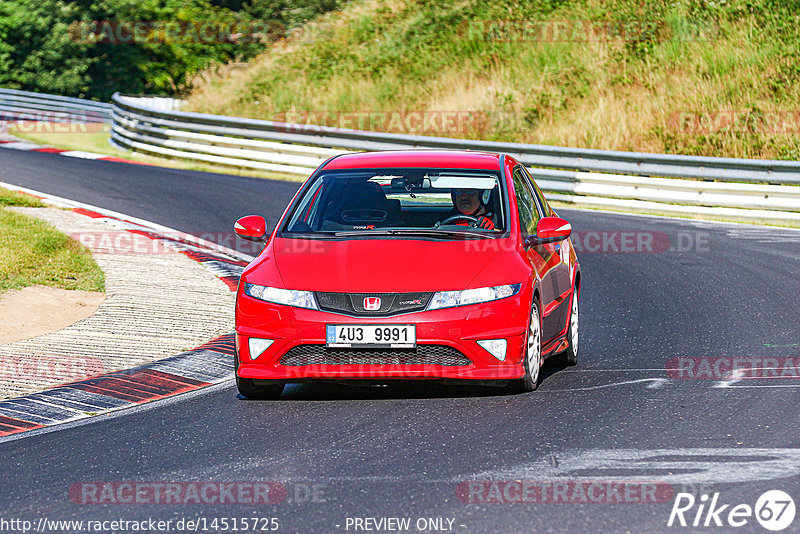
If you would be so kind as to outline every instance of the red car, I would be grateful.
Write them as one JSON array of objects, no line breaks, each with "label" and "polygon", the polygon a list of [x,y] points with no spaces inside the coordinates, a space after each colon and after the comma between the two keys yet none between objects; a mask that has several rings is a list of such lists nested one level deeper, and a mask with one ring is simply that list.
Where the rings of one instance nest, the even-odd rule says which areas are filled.
[{"label": "red car", "polygon": [[571,225],[552,210],[526,168],[508,155],[475,152],[419,150],[352,154],[333,157],[321,165],[299,189],[270,236],[263,217],[250,215],[237,220],[234,231],[242,238],[267,242],[264,250],[242,273],[236,297],[236,379],[239,392],[246,398],[277,398],[287,383],[325,379],[341,381],[366,380],[384,382],[396,379],[431,379],[500,385],[512,382],[531,392],[537,387],[543,358],[562,352],[568,365],[577,363],[580,267],[570,241]]}]

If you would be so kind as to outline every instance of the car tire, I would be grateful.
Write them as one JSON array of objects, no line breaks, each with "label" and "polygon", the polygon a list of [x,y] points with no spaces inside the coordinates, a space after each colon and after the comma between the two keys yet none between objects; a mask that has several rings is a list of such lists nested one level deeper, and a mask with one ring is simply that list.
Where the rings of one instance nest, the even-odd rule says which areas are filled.
[{"label": "car tire", "polygon": [[580,286],[577,284],[573,292],[570,307],[570,312],[567,333],[567,338],[568,346],[564,353],[563,359],[567,366],[572,366],[577,365],[578,361],[579,321],[579,304]]},{"label": "car tire", "polygon": [[253,379],[242,378],[237,375],[236,380],[237,389],[242,396],[248,399],[255,400],[265,400],[278,399],[284,390],[284,384],[255,385]]},{"label": "car tire", "polygon": [[248,399],[255,400],[267,400],[279,398],[283,391],[285,386],[284,384],[273,384],[264,386],[256,385],[252,379],[243,378],[238,375],[239,362],[238,349],[234,355],[235,380],[239,394]]},{"label": "car tire", "polygon": [[542,362],[541,341],[542,324],[538,301],[534,299],[531,308],[531,312],[529,320],[523,359],[524,375],[521,381],[521,388],[523,392],[531,392],[537,389],[540,379]]}]

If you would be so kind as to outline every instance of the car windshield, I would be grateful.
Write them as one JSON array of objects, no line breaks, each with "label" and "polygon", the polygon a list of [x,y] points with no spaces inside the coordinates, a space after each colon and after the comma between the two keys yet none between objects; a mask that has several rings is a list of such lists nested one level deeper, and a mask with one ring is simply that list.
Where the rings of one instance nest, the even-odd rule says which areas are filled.
[{"label": "car windshield", "polygon": [[469,237],[479,238],[496,237],[505,231],[503,192],[498,172],[449,169],[405,168],[397,169],[353,170],[324,172],[318,175],[297,201],[283,232],[289,235],[332,237],[375,235],[419,235],[455,239]]}]

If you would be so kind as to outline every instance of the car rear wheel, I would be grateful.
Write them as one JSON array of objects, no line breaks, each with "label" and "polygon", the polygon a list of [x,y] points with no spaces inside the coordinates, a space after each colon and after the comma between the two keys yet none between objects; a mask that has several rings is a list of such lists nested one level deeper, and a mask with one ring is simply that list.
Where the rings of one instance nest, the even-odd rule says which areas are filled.
[{"label": "car rear wheel", "polygon": [[580,291],[579,286],[576,286],[572,296],[569,325],[567,335],[568,346],[564,355],[564,360],[568,366],[572,366],[578,363],[579,313],[579,297]]},{"label": "car rear wheel", "polygon": [[242,378],[237,375],[236,380],[237,389],[241,395],[248,399],[258,400],[278,399],[284,390],[284,384],[256,385],[252,379]]},{"label": "car rear wheel", "polygon": [[524,361],[525,374],[522,379],[522,390],[526,392],[534,391],[538,387],[542,362],[541,347],[541,318],[539,312],[538,302],[534,300],[532,305],[526,342]]}]

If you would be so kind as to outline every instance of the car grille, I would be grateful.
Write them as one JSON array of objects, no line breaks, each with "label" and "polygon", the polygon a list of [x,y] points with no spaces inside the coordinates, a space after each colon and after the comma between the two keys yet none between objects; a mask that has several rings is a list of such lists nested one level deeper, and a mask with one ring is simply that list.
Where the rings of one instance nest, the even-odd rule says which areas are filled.
[{"label": "car grille", "polygon": [[[315,292],[316,298],[320,309],[326,311],[354,316],[384,317],[398,314],[425,310],[433,294],[432,292],[392,293],[345,293]],[[380,307],[376,310],[366,310],[364,303],[365,299],[374,298],[380,298]]]},{"label": "car grille", "polygon": [[458,350],[448,346],[438,345],[418,345],[416,349],[329,349],[322,345],[301,345],[291,349],[281,358],[280,363],[286,366],[324,365],[420,365],[465,366],[472,362]]}]

